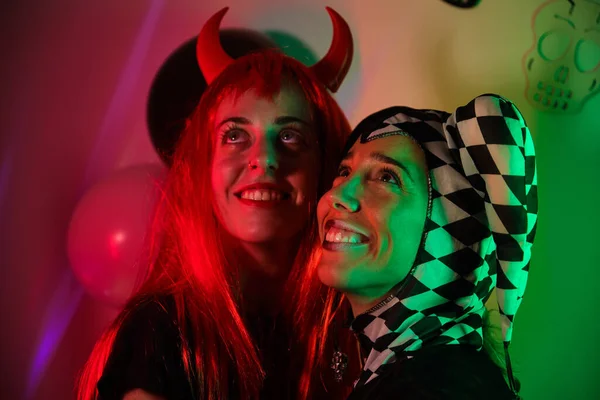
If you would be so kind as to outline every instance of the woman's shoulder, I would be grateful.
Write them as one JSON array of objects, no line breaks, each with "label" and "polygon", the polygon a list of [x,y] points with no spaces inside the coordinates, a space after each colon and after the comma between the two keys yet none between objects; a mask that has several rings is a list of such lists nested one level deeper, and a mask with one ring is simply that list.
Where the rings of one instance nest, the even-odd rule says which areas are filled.
[{"label": "woman's shoulder", "polygon": [[121,316],[121,322],[117,330],[113,344],[98,387],[102,399],[120,398],[130,390],[139,388],[156,395],[169,395],[175,386],[186,386],[187,381],[182,359],[181,337],[174,313],[174,303],[167,298],[142,299]]},{"label": "woman's shoulder", "polygon": [[[410,380],[409,386],[417,393],[423,393],[423,398],[432,399],[479,399],[483,398],[490,399],[512,399],[513,395],[509,389],[501,370],[489,357],[485,351],[478,351],[470,347],[457,345],[446,345],[414,356],[412,363],[408,362],[405,369]],[[421,398],[418,395],[413,398]]]},{"label": "woman's shoulder", "polygon": [[352,400],[366,398],[394,398],[432,400],[459,400],[482,399],[501,400],[514,398],[505,381],[501,370],[484,352],[461,346],[448,345],[434,349],[415,352],[412,358],[396,364],[391,364],[387,374],[378,378],[379,382],[373,381],[374,385],[364,385],[362,390],[356,392],[361,396],[351,397]]},{"label": "woman's shoulder", "polygon": [[443,398],[477,399],[481,398],[492,399],[510,399],[514,397],[506,382],[500,367],[493,362],[484,350],[478,351],[470,347],[455,345],[442,346],[438,351],[423,355],[423,360],[415,360],[421,364],[417,367],[421,370],[420,379],[415,379],[415,384],[425,387],[438,388],[438,392],[448,394]]},{"label": "woman's shoulder", "polygon": [[[141,299],[137,302],[125,313],[121,316],[122,320],[116,334],[112,353],[119,353],[138,357],[143,355],[148,357],[157,356],[163,357],[167,354],[171,355],[174,352],[179,353],[181,337],[176,317],[174,301],[169,297],[163,296]],[[142,354],[135,354],[137,352]]]},{"label": "woman's shoulder", "polygon": [[153,328],[157,326],[170,327],[174,327],[177,325],[175,315],[175,304],[173,298],[169,296],[152,296],[154,297],[143,298],[136,302],[126,313],[123,317],[123,322],[122,327],[127,328],[134,326]]},{"label": "woman's shoulder", "polygon": [[126,309],[120,316],[113,346],[113,351],[123,350],[129,348],[133,349],[143,347],[148,354],[150,347],[164,347],[165,345],[178,343],[180,336],[173,299],[166,297],[153,297],[141,299]]}]

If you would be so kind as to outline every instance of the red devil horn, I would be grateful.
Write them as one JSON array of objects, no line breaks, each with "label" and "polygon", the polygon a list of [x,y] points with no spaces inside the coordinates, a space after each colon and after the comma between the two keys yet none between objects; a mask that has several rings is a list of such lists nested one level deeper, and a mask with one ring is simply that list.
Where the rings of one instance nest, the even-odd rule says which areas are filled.
[{"label": "red devil horn", "polygon": [[317,63],[311,67],[316,76],[330,91],[335,93],[339,88],[349,69],[353,58],[353,38],[349,27],[346,21],[335,11],[329,7],[326,7],[333,24],[333,39],[328,53]]},{"label": "red devil horn", "polygon": [[197,60],[199,66],[207,83],[209,84],[234,60],[224,50],[221,45],[219,33],[220,24],[226,12],[228,11],[228,7],[225,7],[210,18],[205,24],[199,34],[197,40],[196,52]]}]

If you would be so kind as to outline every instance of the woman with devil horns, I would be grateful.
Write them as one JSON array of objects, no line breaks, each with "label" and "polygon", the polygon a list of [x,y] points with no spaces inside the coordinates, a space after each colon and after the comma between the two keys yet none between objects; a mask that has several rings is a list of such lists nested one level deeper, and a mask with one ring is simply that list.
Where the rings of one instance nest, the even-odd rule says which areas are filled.
[{"label": "woman with devil horns", "polygon": [[[150,254],[154,254],[144,281],[97,344],[79,380],[78,399],[203,399],[306,398],[311,391],[303,360],[312,339],[308,334],[319,317],[317,306],[297,303],[299,291],[319,294],[318,282],[304,278],[309,252],[318,239],[315,211],[318,198],[331,184],[343,144],[350,130],[347,120],[328,90],[335,93],[348,71],[353,55],[352,35],[345,21],[334,11],[328,8],[334,29],[333,42],[326,56],[310,68],[274,50],[262,51],[233,60],[220,48],[219,25],[227,9],[221,10],[206,23],[197,39],[197,55],[199,66],[209,84],[178,143],[151,233]],[[320,303],[317,296],[310,303]]]}]

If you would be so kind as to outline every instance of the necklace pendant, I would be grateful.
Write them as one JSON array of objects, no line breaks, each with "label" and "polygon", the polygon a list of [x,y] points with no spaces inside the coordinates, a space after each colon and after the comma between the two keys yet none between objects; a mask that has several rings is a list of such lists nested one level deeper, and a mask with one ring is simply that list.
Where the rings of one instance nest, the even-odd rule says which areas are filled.
[{"label": "necklace pendant", "polygon": [[347,367],[348,363],[348,356],[339,350],[334,351],[331,363],[331,367],[334,373],[334,378],[336,382],[341,382],[343,378],[343,375]]}]

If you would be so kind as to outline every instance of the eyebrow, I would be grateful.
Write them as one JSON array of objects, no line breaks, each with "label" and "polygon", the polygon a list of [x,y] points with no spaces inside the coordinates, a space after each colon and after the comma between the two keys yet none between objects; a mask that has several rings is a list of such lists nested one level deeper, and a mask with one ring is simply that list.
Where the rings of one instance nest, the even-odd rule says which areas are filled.
[{"label": "eyebrow", "polygon": [[[310,126],[308,122],[300,118],[292,116],[280,116],[275,119],[274,123],[278,125],[284,125],[292,123],[299,123],[303,125]],[[217,125],[217,129],[223,125],[227,123],[231,122],[242,125],[248,125],[252,123],[251,120],[244,117],[230,117],[223,120]]]},{"label": "eyebrow", "polygon": [[283,125],[291,123],[298,123],[309,126],[309,122],[306,121],[298,117],[290,116],[280,116],[282,117],[277,117],[274,122],[279,125]]},{"label": "eyebrow", "polygon": [[[392,165],[403,170],[407,174],[411,180],[413,179],[411,174],[407,167],[402,163],[394,159],[379,152],[372,152],[368,157],[372,159],[386,164]],[[353,151],[349,151],[342,161],[346,161],[353,156]]]},{"label": "eyebrow", "polygon": [[217,125],[217,129],[227,123],[232,122],[237,124],[246,125],[250,124],[252,122],[248,119],[243,117],[230,117],[223,120]]},{"label": "eyebrow", "polygon": [[407,173],[412,180],[412,177],[407,167],[402,163],[390,157],[378,152],[373,152],[370,154],[370,158],[386,164],[389,164],[397,167],[405,171],[406,175]]},{"label": "eyebrow", "polygon": [[566,22],[574,29],[576,29],[575,24],[570,20],[566,18],[562,17],[557,14],[554,15],[556,19],[561,20]]}]

